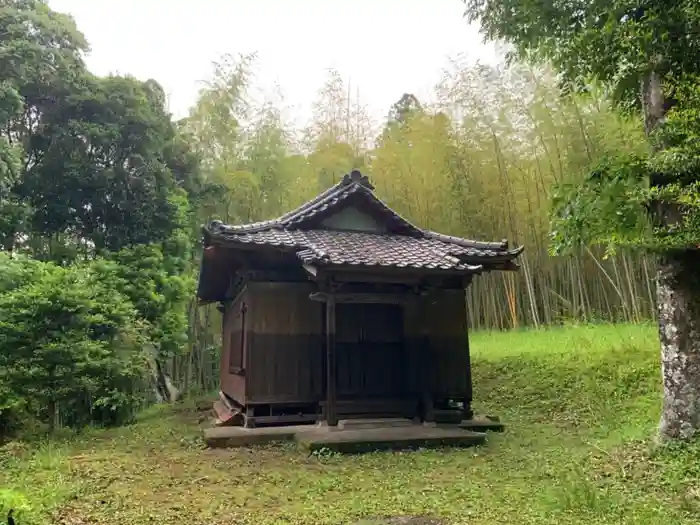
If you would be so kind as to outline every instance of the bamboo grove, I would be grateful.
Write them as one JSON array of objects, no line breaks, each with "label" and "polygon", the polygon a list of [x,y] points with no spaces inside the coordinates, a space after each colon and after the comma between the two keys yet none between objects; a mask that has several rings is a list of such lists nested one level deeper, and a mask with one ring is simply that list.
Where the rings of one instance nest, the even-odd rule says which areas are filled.
[{"label": "bamboo grove", "polygon": [[[526,246],[521,273],[479,278],[471,290],[470,316],[474,329],[501,329],[546,325],[568,321],[640,321],[653,316],[650,265],[643,254],[619,253],[606,257],[600,250],[585,248],[574,257],[552,257],[549,250],[550,224],[548,214],[554,184],[583,175],[598,158],[610,152],[644,148],[640,124],[615,112],[602,92],[575,98],[561,96],[556,78],[547,67],[471,65],[459,57],[448,65],[431,101],[419,101],[411,95],[400,96],[384,122],[372,122],[360,101],[349,90],[338,73],[330,71],[327,83],[320,88],[311,123],[299,130],[284,122],[284,103],[255,105],[248,99],[251,60],[249,56],[215,67],[216,77],[183,124],[192,134],[205,159],[205,175],[228,187],[228,192],[205,213],[229,223],[271,218],[315,195],[354,167],[368,173],[382,198],[406,217],[424,227],[472,238],[507,238]],[[213,100],[225,101],[234,116],[221,123],[211,118]]]}]

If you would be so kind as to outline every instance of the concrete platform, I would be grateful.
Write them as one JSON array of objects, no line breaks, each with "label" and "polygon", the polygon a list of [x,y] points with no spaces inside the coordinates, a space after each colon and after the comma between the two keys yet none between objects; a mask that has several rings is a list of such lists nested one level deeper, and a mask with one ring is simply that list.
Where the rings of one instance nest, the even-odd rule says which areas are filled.
[{"label": "concrete platform", "polygon": [[238,426],[232,427],[220,427],[208,428],[204,430],[204,440],[206,445],[210,448],[232,448],[266,444],[278,442],[286,442],[293,441],[297,433],[304,431],[308,431],[316,428],[316,425],[306,425],[302,426],[267,427],[259,428],[246,428]]},{"label": "concrete platform", "polygon": [[[489,431],[494,432],[503,432],[505,429],[505,425],[498,421],[487,419],[473,419],[471,420],[463,420],[456,425],[459,428],[472,431],[483,432]],[[437,425],[441,427],[455,426],[455,425]]]},{"label": "concrete platform", "polygon": [[486,440],[486,434],[462,429],[455,427],[449,428],[417,424],[410,426],[401,426],[344,430],[324,428],[319,428],[313,431],[298,433],[295,439],[299,444],[310,451],[325,449],[343,453],[353,453],[383,450],[396,450],[418,448],[434,448],[444,446],[455,446],[464,447],[484,444]]},{"label": "concrete platform", "polygon": [[209,448],[232,448],[294,441],[307,450],[312,451],[323,449],[349,453],[391,449],[432,448],[443,446],[472,446],[484,444],[486,437],[485,432],[477,432],[454,425],[426,425],[413,423],[409,420],[382,420],[347,420],[337,427],[330,427],[318,425],[306,425],[259,428],[225,427],[208,428],[204,430],[204,441]]},{"label": "concrete platform", "polygon": [[405,418],[380,418],[366,419],[349,419],[339,420],[338,425],[338,429],[343,430],[351,430],[381,428],[409,427],[415,425],[413,420]]}]

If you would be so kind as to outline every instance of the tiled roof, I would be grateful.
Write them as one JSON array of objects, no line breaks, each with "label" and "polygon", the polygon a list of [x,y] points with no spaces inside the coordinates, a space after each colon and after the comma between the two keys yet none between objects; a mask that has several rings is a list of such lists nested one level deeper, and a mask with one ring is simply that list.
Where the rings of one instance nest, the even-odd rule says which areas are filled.
[{"label": "tiled roof", "polygon": [[421,234],[421,230],[392,210],[372,192],[373,188],[366,176],[362,176],[357,170],[352,173],[344,176],[343,180],[300,207],[275,219],[242,225],[223,225],[220,221],[215,221],[211,224],[212,228],[222,228],[229,232],[253,232],[276,228],[288,229],[293,228],[300,228],[335,211],[344,203],[353,199],[361,199],[379,215],[389,222],[393,229],[405,233]]},{"label": "tiled roof", "polygon": [[[373,194],[373,188],[367,178],[354,171],[342,181],[303,206],[274,220],[236,226],[229,226],[215,220],[205,232],[207,243],[214,242],[231,245],[242,244],[267,246],[295,250],[298,258],[305,264],[328,265],[350,265],[376,267],[414,268],[474,272],[511,261],[522,252],[522,247],[509,251],[507,242],[478,242],[440,234],[418,228],[397,214]],[[389,233],[376,233],[322,229],[313,229],[317,221],[338,210],[347,199],[359,199],[387,224]]]}]

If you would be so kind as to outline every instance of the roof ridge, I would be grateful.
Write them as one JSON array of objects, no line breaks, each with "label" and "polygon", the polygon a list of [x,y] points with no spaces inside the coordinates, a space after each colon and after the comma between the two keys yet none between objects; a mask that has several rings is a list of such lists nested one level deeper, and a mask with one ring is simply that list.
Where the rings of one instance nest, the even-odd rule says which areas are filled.
[{"label": "roof ridge", "polygon": [[293,217],[307,211],[317,205],[326,200],[340,190],[353,185],[372,191],[374,187],[369,181],[368,176],[363,176],[359,170],[355,169],[349,173],[344,175],[340,181],[307,202],[295,209],[282,215],[276,220],[281,223],[286,222]]},{"label": "roof ridge", "polygon": [[211,232],[227,233],[254,233],[278,228],[286,229],[299,224],[320,212],[325,211],[323,207],[333,206],[353,195],[361,192],[373,201],[373,204],[381,207],[385,213],[404,225],[410,233],[416,234],[421,238],[434,240],[467,248],[498,251],[507,253],[509,245],[507,239],[497,242],[483,242],[439,233],[418,227],[397,212],[375,194],[373,186],[366,175],[362,175],[359,170],[354,169],[349,173],[345,174],[341,180],[309,201],[293,210],[273,219],[238,225],[227,225],[219,221],[212,221],[207,229]]},{"label": "roof ridge", "polygon": [[324,191],[309,201],[308,201],[295,209],[288,212],[279,217],[275,220],[281,223],[287,220],[291,217],[309,209],[318,204],[332,194],[347,185],[344,179]]},{"label": "roof ridge", "polygon": [[474,271],[480,271],[483,269],[483,265],[471,265],[462,260],[458,256],[453,254],[449,252],[445,253],[442,253],[431,246],[427,246],[428,250],[437,256],[447,260],[454,264],[458,264],[465,267],[467,269]]},{"label": "roof ridge", "polygon": [[414,231],[421,234],[421,236],[424,236],[425,231],[412,223],[397,212],[375,194],[374,192],[363,186],[358,189],[365,192],[379,204]]},{"label": "roof ridge", "polygon": [[432,239],[468,248],[503,251],[508,251],[509,243],[508,239],[503,239],[502,241],[490,242],[479,241],[443,234],[429,230],[423,230],[426,237]]},{"label": "roof ridge", "polygon": [[325,206],[335,200],[339,201],[344,200],[351,195],[362,189],[362,187],[354,185],[350,185],[338,186],[335,192],[325,193],[322,199],[316,199],[313,205],[295,210],[294,213],[286,214],[279,222],[282,227],[288,227],[303,220],[319,211]]},{"label": "roof ridge", "polygon": [[358,169],[354,169],[348,174],[344,175],[343,179],[341,182],[346,184],[355,183],[371,191],[372,191],[376,188],[370,183],[368,176],[364,175],[364,177]]},{"label": "roof ridge", "polygon": [[333,197],[337,197],[342,192],[340,191],[355,185],[358,189],[368,190],[371,192],[374,188],[369,181],[368,176],[362,176],[359,170],[354,170],[347,174],[337,183],[322,192],[315,197],[296,208],[276,218],[252,223],[237,225],[225,225],[219,221],[213,221],[209,224],[211,228],[223,228],[230,231],[247,232],[254,232],[277,227],[283,228],[290,223],[295,222],[294,219],[303,215],[317,206]]},{"label": "roof ridge", "polygon": [[412,223],[400,215],[374,193],[375,188],[370,182],[368,177],[356,169],[345,175],[341,181],[305,204],[277,219],[277,223],[281,228],[289,227],[306,219],[307,215],[311,215],[334,199],[341,201],[354,194],[363,193],[373,201],[375,205],[379,205],[389,214],[402,223],[410,230],[423,236],[423,231]]}]

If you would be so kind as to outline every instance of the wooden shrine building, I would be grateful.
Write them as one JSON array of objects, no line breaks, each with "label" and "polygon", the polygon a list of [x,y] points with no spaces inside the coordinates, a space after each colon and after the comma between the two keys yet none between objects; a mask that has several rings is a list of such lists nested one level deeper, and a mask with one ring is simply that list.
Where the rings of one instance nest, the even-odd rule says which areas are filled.
[{"label": "wooden shrine building", "polygon": [[462,402],[464,419],[471,418],[472,389],[465,292],[474,275],[491,270],[517,270],[516,258],[524,248],[509,249],[508,242],[476,242],[424,230],[405,220],[376,197],[368,178],[353,170],[342,181],[299,208],[273,220],[229,227],[216,220],[203,230],[205,247],[197,293],[201,303],[219,302],[223,317],[221,364],[221,397],[246,426],[312,423],[323,420],[333,427],[339,419],[397,417],[433,421],[435,409],[444,409],[449,401]]}]

